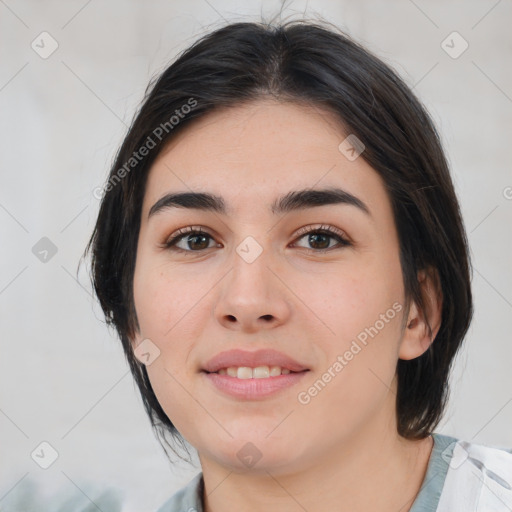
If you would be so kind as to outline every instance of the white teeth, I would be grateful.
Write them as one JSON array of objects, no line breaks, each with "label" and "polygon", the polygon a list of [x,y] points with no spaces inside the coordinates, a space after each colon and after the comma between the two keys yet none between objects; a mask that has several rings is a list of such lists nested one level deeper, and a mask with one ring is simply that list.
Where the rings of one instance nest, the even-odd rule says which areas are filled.
[{"label": "white teeth", "polygon": [[270,367],[270,376],[278,376],[280,375],[282,371],[281,367],[277,366],[274,366]]},{"label": "white teeth", "polygon": [[252,368],[248,367],[238,367],[237,372],[237,378],[240,379],[251,379],[253,376],[253,372]]},{"label": "white teeth", "polygon": [[270,370],[268,366],[260,366],[253,369],[253,378],[257,379],[260,378],[268,378],[270,375]]},{"label": "white teeth", "polygon": [[272,377],[289,374],[291,370],[277,366],[259,366],[254,368],[248,367],[230,367],[221,369],[216,372],[220,375],[227,375],[231,377],[235,377],[241,379],[249,379],[254,378],[256,379]]}]

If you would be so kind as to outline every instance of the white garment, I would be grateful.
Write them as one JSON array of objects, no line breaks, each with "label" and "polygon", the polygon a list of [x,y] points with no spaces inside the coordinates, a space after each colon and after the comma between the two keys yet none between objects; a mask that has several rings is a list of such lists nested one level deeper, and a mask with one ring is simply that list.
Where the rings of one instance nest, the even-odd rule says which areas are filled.
[{"label": "white garment", "polygon": [[[512,512],[512,453],[508,451],[468,442],[463,440],[459,440],[451,444],[441,455],[449,464],[442,492],[436,512]],[[453,456],[448,455],[453,449]]]}]

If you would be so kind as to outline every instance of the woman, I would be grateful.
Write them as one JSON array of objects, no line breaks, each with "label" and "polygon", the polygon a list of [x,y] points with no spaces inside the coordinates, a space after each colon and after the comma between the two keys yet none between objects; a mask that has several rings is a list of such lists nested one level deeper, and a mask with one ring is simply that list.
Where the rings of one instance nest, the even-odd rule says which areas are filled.
[{"label": "woman", "polygon": [[116,327],[153,426],[166,443],[166,433],[197,448],[202,472],[159,511],[194,510],[211,512],[235,510],[363,510],[398,511],[509,510],[512,505],[512,455],[434,432],[447,402],[449,370],[473,316],[468,248],[458,203],[438,135],[427,113],[410,90],[388,66],[335,29],[303,21],[276,26],[251,23],[233,23],[206,36],[187,50],[153,84],[121,147],[105,188],[96,227],[90,242],[94,287],[108,321]]}]

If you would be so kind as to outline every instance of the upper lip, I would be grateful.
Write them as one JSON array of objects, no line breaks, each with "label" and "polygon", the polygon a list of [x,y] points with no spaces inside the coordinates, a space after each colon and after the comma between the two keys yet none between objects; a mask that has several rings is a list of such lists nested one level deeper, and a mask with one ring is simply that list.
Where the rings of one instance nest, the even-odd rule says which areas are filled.
[{"label": "upper lip", "polygon": [[294,372],[299,372],[309,369],[304,366],[290,357],[273,349],[262,349],[250,352],[244,350],[234,349],[227,351],[221,352],[209,360],[204,366],[203,370],[210,373],[214,373],[221,369],[232,367],[241,367],[276,366],[288,369]]}]

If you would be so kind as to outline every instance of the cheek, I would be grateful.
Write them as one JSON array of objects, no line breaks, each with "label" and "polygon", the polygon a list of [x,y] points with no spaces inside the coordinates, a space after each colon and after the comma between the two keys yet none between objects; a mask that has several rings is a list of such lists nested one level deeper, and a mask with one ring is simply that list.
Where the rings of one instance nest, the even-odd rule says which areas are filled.
[{"label": "cheek", "polygon": [[[341,269],[332,271],[327,275],[318,275],[308,281],[303,291],[307,299],[306,303],[318,316],[329,329],[332,335],[326,339],[332,339],[337,348],[341,349],[346,342],[356,338],[359,334],[377,323],[379,331],[390,331],[389,326],[395,327],[400,321],[391,321],[401,316],[397,310],[403,304],[400,267],[396,264],[385,268],[378,264],[371,264],[371,260],[360,264],[348,265]],[[385,329],[382,328],[381,318],[384,314]],[[400,304],[393,308],[394,303]]]},{"label": "cheek", "polygon": [[152,340],[158,347],[160,351],[159,357],[147,368],[148,375],[152,388],[159,403],[176,428],[182,433],[190,430],[191,418],[197,417],[200,412],[191,397],[189,391],[194,369],[190,364],[190,353],[196,340],[200,337],[201,322],[197,316],[201,314],[200,291],[200,282],[191,280],[182,273],[173,272],[167,265],[152,266],[143,266],[144,261],[140,259],[141,266],[134,274],[134,301],[140,328],[140,337]]},{"label": "cheek", "polygon": [[189,321],[190,316],[194,316],[200,308],[200,300],[207,286],[208,277],[203,278],[195,274],[189,275],[185,272],[170,268],[168,264],[161,264],[157,266],[145,265],[145,261],[140,261],[140,266],[136,268],[134,276],[134,301],[142,336],[168,342],[173,339],[173,332],[179,330],[180,325],[185,318]]},{"label": "cheek", "polygon": [[[401,284],[401,271],[398,261],[382,263],[376,259],[368,258],[363,265],[348,266],[340,272],[332,272],[332,279],[323,279],[311,286],[308,295],[312,309],[319,312],[319,316],[325,325],[329,326],[330,335],[325,336],[323,348],[327,357],[323,367],[319,368],[315,378],[329,371],[337,377],[326,375],[325,380],[329,381],[316,404],[320,409],[334,403],[343,404],[345,410],[360,411],[382,399],[394,377],[398,356],[403,310],[403,288]],[[322,382],[317,387],[322,388]]]},{"label": "cheek", "polygon": [[[325,363],[319,366],[308,382],[300,389],[301,395],[297,397],[298,406],[311,431],[324,432],[330,431],[342,436],[362,429],[385,403],[394,404],[393,383],[398,355],[402,309],[399,292],[394,293],[384,286],[380,290],[374,279],[368,277],[357,279],[345,279],[343,288],[331,292],[332,299],[321,317],[335,333],[324,338]],[[322,438],[317,440],[318,447],[328,441]]]}]

